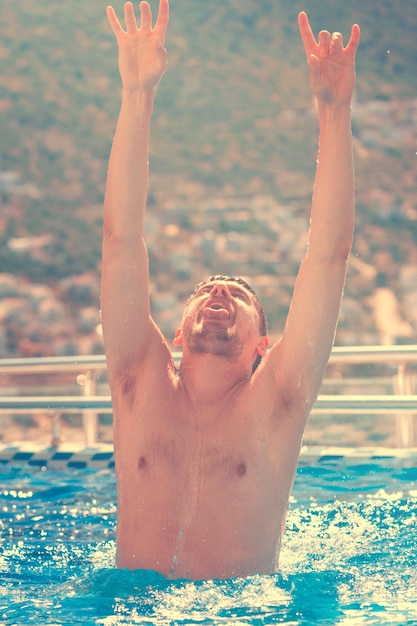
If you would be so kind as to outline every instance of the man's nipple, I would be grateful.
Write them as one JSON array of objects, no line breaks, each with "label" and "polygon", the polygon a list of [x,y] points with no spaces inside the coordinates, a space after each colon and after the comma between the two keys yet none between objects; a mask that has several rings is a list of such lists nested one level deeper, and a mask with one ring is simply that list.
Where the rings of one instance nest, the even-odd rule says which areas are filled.
[{"label": "man's nipple", "polygon": [[138,469],[139,471],[143,471],[146,470],[147,466],[147,462],[146,457],[142,455],[139,459],[138,464]]},{"label": "man's nipple", "polygon": [[247,467],[245,463],[243,462],[242,462],[238,464],[236,472],[239,477],[243,477],[246,473],[247,471]]}]

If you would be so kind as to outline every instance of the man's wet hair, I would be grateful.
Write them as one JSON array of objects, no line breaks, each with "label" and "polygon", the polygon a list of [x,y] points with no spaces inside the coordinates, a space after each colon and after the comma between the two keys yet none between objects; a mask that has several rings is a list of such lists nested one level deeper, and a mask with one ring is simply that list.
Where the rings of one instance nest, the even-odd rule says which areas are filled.
[{"label": "man's wet hair", "polygon": [[[237,276],[219,275],[213,275],[198,284],[191,295],[187,300],[186,307],[200,288],[206,284],[213,282],[220,281],[234,283],[236,283],[242,286],[249,292],[252,294],[255,306],[259,315],[260,325],[259,329],[262,336],[268,336],[268,327],[266,314],[263,306],[259,298],[254,289],[250,286],[248,282],[241,277]],[[254,372],[262,360],[262,356],[258,355],[253,366],[252,372]]]}]

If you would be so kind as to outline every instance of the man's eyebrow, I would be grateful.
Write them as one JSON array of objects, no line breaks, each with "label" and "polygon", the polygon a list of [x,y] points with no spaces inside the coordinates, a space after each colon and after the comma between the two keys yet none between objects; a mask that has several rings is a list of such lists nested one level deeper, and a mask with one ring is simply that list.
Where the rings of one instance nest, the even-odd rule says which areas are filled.
[{"label": "man's eyebrow", "polygon": [[213,283],[205,283],[196,287],[194,294],[195,293],[197,293],[203,290],[205,290],[210,288],[215,284]]},{"label": "man's eyebrow", "polygon": [[232,294],[237,292],[240,294],[244,295],[247,299],[249,301],[254,301],[254,297],[253,293],[244,286],[239,284],[240,283],[227,283],[229,287]]},{"label": "man's eyebrow", "polygon": [[250,293],[248,289],[244,287],[244,286],[237,283],[230,283],[230,287],[233,289],[241,291],[249,294]]},{"label": "man's eyebrow", "polygon": [[[250,291],[246,289],[246,288],[238,283],[225,281],[225,283],[228,287],[230,290],[239,291],[246,294],[251,295]],[[202,285],[197,287],[196,291],[201,291],[199,290],[213,288],[213,286],[217,284],[217,280],[212,282],[207,282]]]},{"label": "man's eyebrow", "polygon": [[[238,293],[244,295],[248,300],[253,301],[256,299],[252,291],[239,283],[234,281],[225,281],[225,283],[228,287],[231,293]],[[206,282],[199,286],[197,286],[195,291],[193,295],[197,295],[203,291],[211,290],[218,281],[214,281],[210,282]]]}]

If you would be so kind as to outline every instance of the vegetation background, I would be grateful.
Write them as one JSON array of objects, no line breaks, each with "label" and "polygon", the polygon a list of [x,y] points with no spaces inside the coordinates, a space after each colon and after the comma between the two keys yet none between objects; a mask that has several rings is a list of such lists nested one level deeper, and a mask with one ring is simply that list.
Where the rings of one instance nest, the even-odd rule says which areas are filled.
[{"label": "vegetation background", "polygon": [[[390,103],[387,124],[415,131],[417,118],[402,119],[404,103],[416,101],[417,56],[416,51],[417,1],[398,0],[171,0],[171,16],[167,42],[169,67],[158,91],[152,130],[150,203],[197,201],[205,197],[249,197],[269,193],[284,203],[299,203],[308,212],[316,157],[317,135],[304,54],[297,27],[297,12],[307,10],[314,32],[322,28],[341,31],[347,41],[352,23],[358,22],[363,30],[357,65],[356,109],[366,111],[370,103]],[[107,162],[119,106],[120,92],[116,45],[105,15],[105,3],[100,0],[24,0],[1,0],[0,17],[0,171],[18,172],[22,184],[32,185],[36,191],[18,199],[18,211],[10,211],[0,230],[0,271],[21,274],[38,281],[49,281],[90,270],[99,272],[101,236],[101,211]],[[353,124],[357,150],[358,226],[357,250],[369,264],[379,244],[389,247],[394,263],[403,263],[417,238],[417,202],[416,198],[417,148],[414,141],[393,141],[391,134],[373,127],[365,138],[363,113]],[[54,235],[55,247],[52,260],[28,259],[6,245],[9,238],[46,234]],[[388,192],[400,209],[382,217],[375,206],[360,201],[369,188]],[[387,234],[379,242],[369,242],[372,224]],[[2,210],[10,206],[10,195],[0,188]],[[115,9],[122,15],[123,2],[116,0]],[[367,245],[360,245],[360,238],[368,237]],[[151,0],[154,13],[158,2]]]}]

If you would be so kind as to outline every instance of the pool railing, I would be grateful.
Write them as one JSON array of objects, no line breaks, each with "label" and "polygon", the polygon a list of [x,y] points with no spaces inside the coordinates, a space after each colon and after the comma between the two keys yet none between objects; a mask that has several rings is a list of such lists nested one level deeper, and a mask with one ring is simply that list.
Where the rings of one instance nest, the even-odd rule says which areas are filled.
[{"label": "pool railing", "polygon": [[[51,417],[52,443],[60,441],[60,413],[82,413],[85,445],[94,445],[97,440],[98,413],[111,414],[112,408],[110,394],[107,383],[98,382],[106,375],[106,363],[104,355],[87,356],[74,356],[0,359],[0,377],[3,381],[6,375],[13,376],[49,374],[74,374],[80,394],[28,395],[25,390],[22,396],[20,388],[0,387],[0,415],[32,414],[46,411]],[[369,384],[384,379],[389,381],[390,393],[368,393],[350,394],[321,392],[313,408],[312,414],[345,415],[394,414],[396,419],[397,446],[406,448],[416,445],[415,415],[417,415],[416,375],[417,369],[417,345],[400,346],[372,346],[334,347],[329,362],[329,367],[344,367],[364,365],[374,366],[381,365],[389,368],[389,375],[380,378],[362,379],[358,377],[354,379],[357,385]],[[335,378],[325,377],[322,390],[336,386],[338,392],[348,385],[343,375]],[[174,354],[175,363],[179,364],[180,354]],[[349,379],[350,387],[353,379]]]}]

